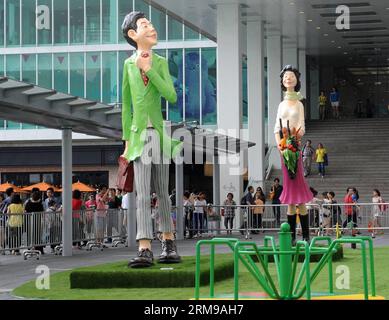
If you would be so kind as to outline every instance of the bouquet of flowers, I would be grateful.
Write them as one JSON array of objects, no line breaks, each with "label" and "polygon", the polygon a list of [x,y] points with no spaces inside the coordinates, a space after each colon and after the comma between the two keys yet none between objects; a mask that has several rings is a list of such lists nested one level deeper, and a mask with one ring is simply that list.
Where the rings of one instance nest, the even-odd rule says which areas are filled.
[{"label": "bouquet of flowers", "polygon": [[283,157],[286,168],[287,168],[290,179],[294,179],[296,176],[298,165],[299,152],[300,152],[299,148],[300,142],[298,135],[300,128],[297,131],[294,127],[291,131],[289,125],[289,119],[287,122],[287,128],[283,128],[282,124],[282,120],[280,118],[280,127],[281,129],[279,134],[281,139],[279,146],[280,150],[283,151]]}]

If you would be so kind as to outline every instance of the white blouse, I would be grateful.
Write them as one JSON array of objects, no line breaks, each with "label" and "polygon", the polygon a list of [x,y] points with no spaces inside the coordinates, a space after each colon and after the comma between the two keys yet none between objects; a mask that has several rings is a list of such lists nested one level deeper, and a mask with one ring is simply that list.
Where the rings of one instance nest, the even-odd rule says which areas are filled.
[{"label": "white blouse", "polygon": [[274,130],[274,134],[279,133],[280,129],[280,123],[279,119],[281,119],[283,127],[286,128],[287,126],[287,120],[289,120],[289,125],[290,129],[296,128],[297,131],[300,128],[300,134],[304,136],[305,130],[305,122],[304,109],[303,104],[298,100],[295,105],[288,107],[286,99],[279,104],[278,109]]}]

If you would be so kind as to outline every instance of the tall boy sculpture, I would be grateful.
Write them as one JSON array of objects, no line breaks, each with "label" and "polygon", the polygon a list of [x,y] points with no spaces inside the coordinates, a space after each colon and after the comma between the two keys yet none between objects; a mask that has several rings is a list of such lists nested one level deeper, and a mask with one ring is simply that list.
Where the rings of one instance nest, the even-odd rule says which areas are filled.
[{"label": "tall boy sculpture", "polygon": [[157,44],[157,32],[142,12],[131,12],[126,16],[122,25],[123,36],[137,51],[125,61],[123,71],[122,102],[122,115],[123,139],[126,144],[122,157],[134,163],[135,188],[137,193],[137,234],[136,238],[139,243],[138,255],[129,262],[129,267],[135,268],[148,267],[153,264],[153,254],[151,250],[151,242],[153,235],[150,201],[151,185],[154,186],[159,199],[160,223],[160,230],[163,234],[162,251],[158,262],[165,263],[179,263],[181,259],[177,252],[172,228],[170,202],[168,193],[169,169],[170,160],[178,154],[182,147],[182,142],[169,138],[164,127],[161,105],[161,96],[174,105],[177,97],[169,71],[167,61],[162,57],[152,52],[152,47]]}]

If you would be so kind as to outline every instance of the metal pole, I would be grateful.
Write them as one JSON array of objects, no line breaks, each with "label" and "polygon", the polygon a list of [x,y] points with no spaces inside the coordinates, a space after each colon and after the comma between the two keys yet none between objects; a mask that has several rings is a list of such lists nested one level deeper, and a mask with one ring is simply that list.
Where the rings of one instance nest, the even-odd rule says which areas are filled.
[{"label": "metal pole", "polygon": [[128,193],[127,202],[127,234],[128,232],[127,238],[127,242],[128,246],[130,249],[134,249],[137,247],[136,236],[136,222],[137,224],[136,215],[136,200],[135,191],[134,189],[132,193]]},{"label": "metal pole", "polygon": [[62,227],[62,237],[63,249],[62,256],[72,256],[72,129],[67,127],[63,127],[62,130],[62,206],[63,210]]},{"label": "metal pole", "polygon": [[[220,216],[220,209],[219,205],[221,205],[220,198],[220,171],[219,158],[217,152],[213,157],[213,199],[214,205],[216,205],[215,209],[219,216]],[[217,220],[217,234],[220,234],[221,226],[221,220]]]},{"label": "metal pole", "polygon": [[[280,257],[279,271],[278,273],[280,276],[279,282],[280,286],[280,295],[282,299],[286,299],[290,298],[291,292],[289,292],[290,282],[291,284],[292,268],[292,254],[281,254]],[[290,227],[288,223],[282,223],[279,234],[279,252],[281,253],[287,251],[291,252],[292,248],[292,243],[291,236]]]},{"label": "metal pole", "polygon": [[183,230],[184,232],[183,209],[183,205],[184,183],[184,170],[183,159],[181,156],[177,156],[175,163],[176,179],[175,183],[176,185],[176,240],[184,240]]}]

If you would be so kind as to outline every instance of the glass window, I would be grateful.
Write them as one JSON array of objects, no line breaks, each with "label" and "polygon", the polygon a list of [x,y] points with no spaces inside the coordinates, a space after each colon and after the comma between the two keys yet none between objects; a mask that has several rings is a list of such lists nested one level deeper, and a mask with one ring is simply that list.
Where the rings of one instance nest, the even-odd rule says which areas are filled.
[{"label": "glass window", "polygon": [[168,106],[168,119],[173,122],[178,122],[182,121],[183,117],[183,96],[184,92],[183,87],[183,61],[182,57],[183,51],[182,49],[172,49],[168,51],[168,62],[169,66],[170,74],[172,78],[177,95],[177,104],[173,105],[169,103]]},{"label": "glass window", "polygon": [[[199,120],[200,116],[200,62],[199,49],[186,49],[185,52],[185,88],[183,96],[178,97],[178,101],[184,99],[185,103],[185,120],[190,121]],[[180,107],[184,103],[179,102]]]},{"label": "glass window", "polygon": [[70,43],[73,44],[83,44],[84,42],[84,0],[69,0],[70,16]]},{"label": "glass window", "polygon": [[52,55],[50,54],[39,54],[38,57],[38,77],[37,81],[38,85],[46,88],[50,89],[53,87],[52,82]]},{"label": "glass window", "polygon": [[[0,46],[3,46],[4,44],[4,11],[4,2],[0,2]],[[1,120],[0,122],[0,128],[1,126]]]},{"label": "glass window", "polygon": [[6,30],[7,46],[19,46],[20,44],[20,4],[19,0],[9,0],[7,1],[6,2],[6,22],[7,20],[6,26]]},{"label": "glass window", "polygon": [[185,27],[185,40],[199,40],[200,38],[200,34],[196,31],[195,31],[192,29],[186,26]]},{"label": "glass window", "polygon": [[17,122],[10,121],[6,121],[6,129],[12,130],[16,130],[21,128],[21,123]]},{"label": "glass window", "polygon": [[60,92],[67,93],[68,93],[68,57],[67,53],[57,53],[59,54],[54,54],[54,89]]},{"label": "glass window", "polygon": [[217,103],[216,105],[217,98],[216,94],[217,86],[217,80],[216,72],[217,68],[216,57],[216,48],[206,48],[201,50],[202,82],[201,86],[202,98],[202,124],[207,125],[213,125],[217,124]]},{"label": "glass window", "polygon": [[121,27],[125,16],[129,13],[133,11],[133,5],[132,1],[124,0],[118,0],[119,2],[118,7],[119,11],[118,18],[118,25],[119,35],[118,40],[119,38],[119,43],[127,43],[127,42],[123,36]]},{"label": "glass window", "polygon": [[0,77],[4,75],[4,56],[2,55],[0,55]]},{"label": "glass window", "polygon": [[20,80],[20,55],[7,55],[6,58],[6,73],[7,77],[12,78],[16,80]]},{"label": "glass window", "polygon": [[47,45],[52,43],[52,0],[37,0],[38,10],[37,18],[38,28],[38,44],[43,45]]},{"label": "glass window", "polygon": [[25,129],[36,129],[36,125],[32,124],[30,124],[22,123],[21,125],[22,127],[20,128]]},{"label": "glass window", "polygon": [[100,39],[101,35],[100,30],[100,0],[86,0],[86,42],[89,43],[100,43]]},{"label": "glass window", "polygon": [[116,43],[116,38],[118,30],[117,27],[117,22],[116,5],[117,1],[106,0],[102,0],[102,38],[103,36],[102,42],[105,43]]},{"label": "glass window", "polygon": [[166,39],[166,14],[157,9],[153,7],[151,7],[151,20],[153,25],[157,31],[158,35],[158,40],[165,41]]},{"label": "glass window", "polygon": [[135,0],[135,6],[134,10],[139,11],[144,13],[147,19],[149,19],[149,6],[145,1],[141,0]]},{"label": "glass window", "polygon": [[5,128],[5,120],[1,119],[0,120],[0,130],[4,130]]},{"label": "glass window", "polygon": [[243,116],[242,123],[247,125],[248,121],[248,99],[247,72],[247,58],[243,56],[242,63],[242,102]]},{"label": "glass window", "polygon": [[122,86],[123,72],[123,68],[125,60],[129,58],[133,53],[133,51],[120,51],[119,54],[119,63],[118,67],[119,73],[119,100],[121,103],[122,99]]},{"label": "glass window", "polygon": [[22,81],[30,83],[36,84],[36,55],[34,54],[23,54],[21,55],[22,61]]},{"label": "glass window", "polygon": [[84,91],[84,53],[71,53],[69,54],[70,78],[70,94],[80,97],[84,97],[85,96]]},{"label": "glass window", "polygon": [[168,17],[168,39],[171,40],[182,40],[183,38],[183,26],[180,22],[169,16]]},{"label": "glass window", "polygon": [[68,1],[54,1],[54,25],[53,29],[54,35],[54,44],[67,44],[68,42]]},{"label": "glass window", "polygon": [[102,68],[103,76],[102,74],[103,80],[103,91],[102,89],[103,94],[102,101],[105,103],[110,103],[117,102],[117,52],[103,52],[102,56],[103,62],[103,70]]},{"label": "glass window", "polygon": [[54,174],[52,173],[43,173],[42,176],[42,181],[47,182],[45,183],[53,184],[54,182]]},{"label": "glass window", "polygon": [[86,55],[86,98],[92,100],[96,101],[100,101],[101,99],[100,95],[101,91],[100,73],[101,71],[100,66],[101,60],[100,52],[88,52]]},{"label": "glass window", "polygon": [[35,173],[33,174],[29,174],[29,178],[30,184],[33,184],[41,182],[40,175],[39,173]]},{"label": "glass window", "polygon": [[35,1],[27,0],[23,0],[22,3],[22,20],[21,18],[22,24],[22,44],[25,45],[36,45],[36,12],[35,14],[36,5]]}]

